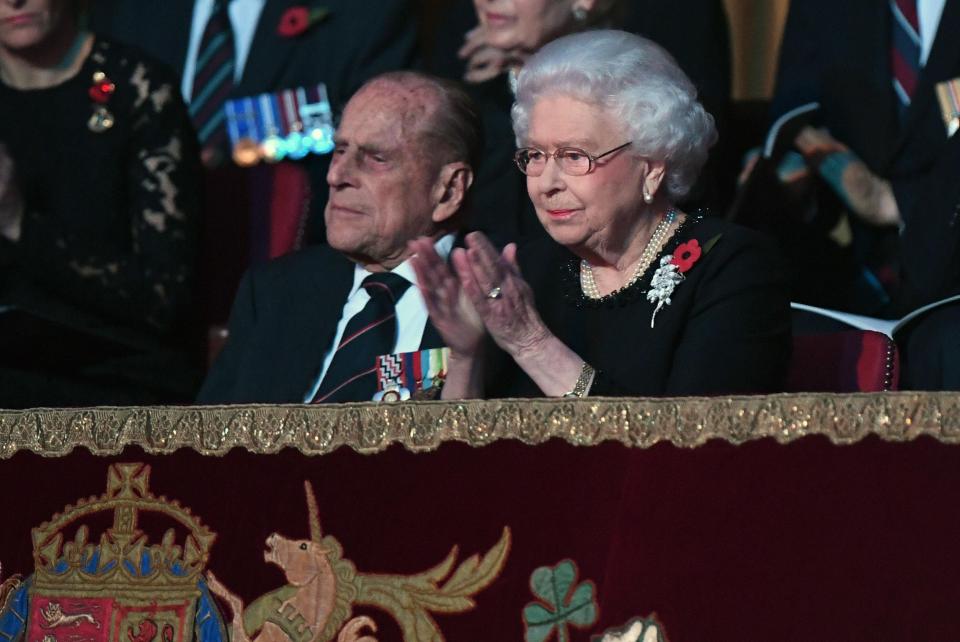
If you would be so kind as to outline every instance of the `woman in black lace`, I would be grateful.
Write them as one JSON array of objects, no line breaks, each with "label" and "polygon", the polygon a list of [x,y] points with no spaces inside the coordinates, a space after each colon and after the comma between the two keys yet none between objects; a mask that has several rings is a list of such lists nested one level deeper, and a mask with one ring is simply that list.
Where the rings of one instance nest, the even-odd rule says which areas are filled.
[{"label": "woman in black lace", "polygon": [[174,76],[133,49],[95,37],[81,27],[83,9],[80,0],[19,0],[0,2],[0,307],[0,407],[156,402],[190,398],[195,380],[179,339],[191,294],[198,229],[197,167],[195,143]]},{"label": "woman in black lace", "polygon": [[[712,119],[696,100],[692,84],[668,54],[649,40],[620,31],[597,31],[560,38],[533,55],[520,73],[513,115],[518,142],[517,165],[526,174],[528,193],[550,238],[519,250],[511,243],[499,255],[479,233],[467,236],[467,249],[453,252],[451,273],[424,242],[417,241],[416,272],[433,322],[452,350],[444,397],[720,394],[776,390],[784,375],[789,351],[789,309],[779,264],[768,242],[748,230],[681,212],[673,205],[691,188],[716,136]],[[483,337],[486,331],[500,349],[492,355]]]}]

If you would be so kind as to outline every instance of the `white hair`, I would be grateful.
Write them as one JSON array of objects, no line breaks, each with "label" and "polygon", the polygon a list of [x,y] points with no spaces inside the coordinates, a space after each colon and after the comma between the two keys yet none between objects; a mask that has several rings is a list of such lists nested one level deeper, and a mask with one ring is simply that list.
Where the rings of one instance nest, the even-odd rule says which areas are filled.
[{"label": "white hair", "polygon": [[518,146],[525,145],[531,110],[538,99],[546,95],[566,95],[600,107],[622,125],[633,152],[641,156],[666,162],[666,171],[663,185],[671,200],[679,200],[689,192],[707,158],[709,148],[716,142],[717,136],[713,118],[698,101],[694,85],[665,50],[650,40],[623,31],[599,30],[565,36],[546,45],[527,61],[519,75],[515,103],[512,109],[513,124]]}]

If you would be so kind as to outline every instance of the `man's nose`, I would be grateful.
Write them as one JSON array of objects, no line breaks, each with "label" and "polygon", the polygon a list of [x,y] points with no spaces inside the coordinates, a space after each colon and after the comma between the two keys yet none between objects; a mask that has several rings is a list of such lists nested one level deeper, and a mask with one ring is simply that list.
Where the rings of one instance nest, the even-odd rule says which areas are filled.
[{"label": "man's nose", "polygon": [[355,173],[355,163],[349,156],[348,151],[340,154],[334,153],[327,174],[327,182],[330,187],[334,188],[353,185]]}]

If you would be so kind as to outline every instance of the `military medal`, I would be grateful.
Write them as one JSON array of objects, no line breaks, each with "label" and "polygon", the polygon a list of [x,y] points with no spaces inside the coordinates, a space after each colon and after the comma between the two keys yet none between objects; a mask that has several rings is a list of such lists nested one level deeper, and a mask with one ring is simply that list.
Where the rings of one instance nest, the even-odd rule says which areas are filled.
[{"label": "military medal", "polygon": [[256,121],[248,98],[243,100],[228,101],[225,105],[225,110],[228,134],[231,141],[232,155],[233,160],[238,166],[245,167],[254,165],[260,162],[259,137]]},{"label": "military medal", "polygon": [[388,402],[408,400],[415,392],[428,390],[441,384],[446,376],[449,348],[435,348],[420,351],[378,356],[376,362],[378,377],[378,390],[372,400]]},{"label": "military medal", "polygon": [[227,127],[231,142],[234,161],[239,165],[248,166],[261,161],[278,162],[287,158],[297,160],[311,154],[327,154],[333,150],[333,133],[332,114],[325,86],[320,84],[314,87],[291,89],[227,101],[225,108]]},{"label": "military medal", "polygon": [[936,91],[948,137],[952,137],[960,128],[960,77],[950,80],[937,83],[936,87]]}]

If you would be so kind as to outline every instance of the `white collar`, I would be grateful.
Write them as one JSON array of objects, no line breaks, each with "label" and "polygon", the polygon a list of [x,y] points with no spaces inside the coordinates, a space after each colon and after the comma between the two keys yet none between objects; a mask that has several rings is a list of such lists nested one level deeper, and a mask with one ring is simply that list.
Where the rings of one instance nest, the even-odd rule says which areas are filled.
[{"label": "white collar", "polygon": [[[455,234],[446,234],[438,239],[434,244],[434,248],[439,256],[446,262],[453,247],[456,236]],[[418,284],[416,274],[408,258],[400,264],[389,271],[400,276],[411,282],[415,289]],[[355,267],[353,285],[348,295],[348,299],[353,297],[361,288],[363,280],[373,273],[360,264],[356,264]]]}]

